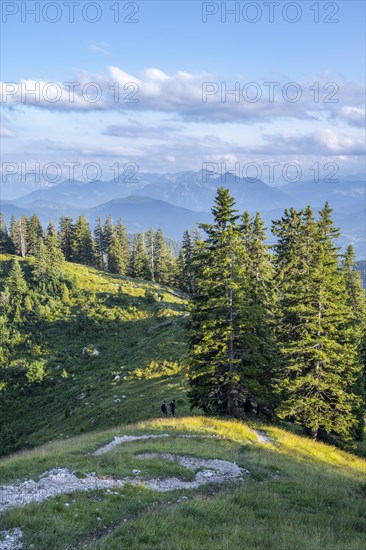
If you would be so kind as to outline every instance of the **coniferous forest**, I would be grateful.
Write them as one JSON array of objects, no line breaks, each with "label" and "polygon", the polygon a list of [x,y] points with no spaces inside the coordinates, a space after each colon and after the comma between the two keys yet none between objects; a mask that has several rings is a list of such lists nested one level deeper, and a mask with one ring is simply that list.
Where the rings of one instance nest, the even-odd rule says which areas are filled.
[{"label": "coniferous forest", "polygon": [[177,263],[175,259],[174,242],[164,237],[161,228],[156,231],[151,229],[145,233],[139,233],[129,236],[121,219],[114,223],[110,215],[103,223],[101,218],[97,218],[94,230],[92,230],[86,218],[82,215],[74,222],[71,217],[63,216],[59,219],[58,229],[52,220],[47,227],[43,229],[38,217],[34,214],[28,219],[24,215],[17,221],[13,215],[8,229],[3,216],[0,212],[0,254],[14,254],[21,257],[34,256],[39,260],[42,255],[49,254],[51,263],[56,247],[57,251],[56,257],[62,257],[66,261],[84,265],[107,271],[114,274],[153,281],[163,284],[177,284],[176,275]]},{"label": "coniferous forest", "polygon": [[[46,366],[44,360],[28,362],[20,354],[38,345],[36,328],[52,300],[64,305],[75,291],[74,281],[65,275],[65,262],[81,264],[116,274],[169,286],[187,295],[189,300],[189,319],[187,330],[189,345],[188,381],[190,406],[210,413],[240,418],[255,417],[296,423],[313,439],[327,439],[330,435],[345,440],[362,438],[365,414],[366,378],[366,299],[359,273],[354,269],[355,259],[352,245],[342,255],[336,244],[339,233],[332,220],[332,211],[327,202],[320,212],[314,213],[309,206],[299,211],[292,208],[285,211],[281,219],[273,221],[272,233],[277,241],[270,244],[261,216],[238,212],[228,190],[219,187],[212,211],[214,222],[199,225],[199,230],[185,232],[178,256],[160,230],[129,235],[121,220],[98,219],[93,232],[83,215],[74,222],[70,217],[61,217],[57,229],[53,221],[44,229],[36,215],[11,220],[10,227],[0,218],[0,253],[15,256],[10,264],[6,262],[6,272],[0,292],[1,310],[0,321],[5,343],[0,359],[1,384],[10,384],[25,373],[29,384],[42,382]],[[15,257],[34,257],[33,263],[26,266]]]},{"label": "coniferous forest", "polygon": [[207,411],[240,416],[249,411],[295,422],[314,438],[326,438],[330,433],[345,438],[361,437],[364,424],[365,402],[365,345],[366,309],[365,294],[359,274],[355,271],[353,247],[349,246],[345,255],[340,255],[335,243],[339,233],[333,224],[329,204],[325,205],[316,218],[309,206],[302,211],[286,210],[282,218],[272,223],[277,240],[272,250],[265,244],[266,234],[259,213],[252,219],[247,212],[240,217],[227,190],[220,188],[213,208],[214,224],[201,226],[205,236],[195,244],[192,264],[193,268],[190,340],[191,349],[190,392],[192,404]]}]

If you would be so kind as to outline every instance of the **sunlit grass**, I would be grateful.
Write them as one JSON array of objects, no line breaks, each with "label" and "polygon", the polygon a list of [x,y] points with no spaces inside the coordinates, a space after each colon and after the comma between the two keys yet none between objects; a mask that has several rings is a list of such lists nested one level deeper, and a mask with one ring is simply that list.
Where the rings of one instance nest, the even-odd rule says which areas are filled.
[{"label": "sunlit grass", "polygon": [[196,416],[191,416],[180,418],[163,418],[144,421],[137,424],[137,428],[152,428],[162,430],[168,429],[181,432],[190,433],[212,434],[243,443],[250,441],[257,442],[257,435],[245,424],[237,420],[221,420],[214,417]]},{"label": "sunlit grass", "polygon": [[348,474],[366,478],[366,461],[352,454],[343,451],[334,446],[313,440],[307,437],[302,437],[294,434],[288,431],[272,426],[267,428],[268,434],[275,439],[276,443],[275,447],[277,452],[287,455],[306,462],[322,463],[322,467],[326,467],[338,469]]}]

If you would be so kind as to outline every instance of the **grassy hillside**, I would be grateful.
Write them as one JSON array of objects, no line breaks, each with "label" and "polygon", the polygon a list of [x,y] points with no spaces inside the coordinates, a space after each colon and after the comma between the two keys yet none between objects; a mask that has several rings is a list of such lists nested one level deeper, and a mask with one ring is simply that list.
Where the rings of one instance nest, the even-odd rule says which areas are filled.
[{"label": "grassy hillside", "polygon": [[[159,416],[161,399],[176,399],[178,413],[183,414],[190,410],[184,390],[187,345],[186,338],[185,299],[172,290],[155,284],[116,276],[75,264],[66,264],[66,275],[73,284],[66,300],[46,299],[37,312],[41,322],[37,325],[36,345],[28,346],[25,340],[16,345],[12,358],[12,369],[16,374],[17,364],[25,359],[29,362],[42,360],[45,365],[45,376],[41,382],[26,383],[21,376],[14,374],[12,383],[0,383],[0,454],[36,445],[55,438],[66,438],[72,435],[117,425],[121,423]],[[0,292],[12,262],[12,257],[2,256],[0,260]],[[100,355],[82,355],[83,349],[89,346],[98,351]],[[23,271],[28,272],[33,259],[22,260]],[[26,328],[22,328],[26,338]]]},{"label": "grassy hillside", "polygon": [[[40,503],[32,503],[23,508],[8,510],[0,516],[2,528],[8,530],[18,527],[22,528],[24,548],[45,549],[87,548],[115,550],[123,548],[190,549],[296,550],[361,550],[365,541],[366,516],[365,495],[365,461],[330,446],[301,437],[275,427],[262,426],[273,441],[268,444],[259,443],[252,426],[240,422],[196,417],[151,420],[72,438],[67,441],[52,442],[42,447],[0,460],[0,485],[27,478],[37,479],[47,468],[68,467],[81,476],[92,471],[98,476],[107,478],[131,476],[134,468],[141,470],[141,479],[175,477],[190,479],[193,474],[177,464],[158,458],[143,460],[135,456],[141,452],[168,452],[198,457],[215,458],[233,461],[250,472],[241,483],[212,484],[193,490],[175,490],[162,494],[146,487],[128,485],[118,489],[65,494]],[[116,434],[171,434],[168,438],[132,442],[119,446],[102,456],[94,456],[90,453],[112,440]],[[191,437],[178,437],[184,434]]]}]

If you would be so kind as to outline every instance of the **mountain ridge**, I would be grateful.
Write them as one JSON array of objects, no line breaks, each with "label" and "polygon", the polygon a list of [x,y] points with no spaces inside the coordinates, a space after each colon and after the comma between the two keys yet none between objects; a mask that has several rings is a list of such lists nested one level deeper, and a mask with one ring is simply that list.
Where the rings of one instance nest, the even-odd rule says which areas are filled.
[{"label": "mountain ridge", "polygon": [[[129,231],[146,231],[150,226],[162,228],[173,239],[180,239],[185,228],[193,228],[198,222],[206,222],[211,219],[210,208],[218,186],[228,187],[235,200],[240,212],[247,210],[252,214],[259,210],[269,228],[272,220],[282,216],[283,209],[291,207],[299,209],[310,203],[315,211],[322,208],[327,200],[334,211],[334,216],[343,233],[342,247],[350,243],[354,244],[358,258],[362,259],[366,258],[366,227],[364,221],[366,217],[361,205],[365,200],[365,186],[360,178],[355,179],[347,178],[338,182],[327,182],[301,181],[280,186],[271,186],[259,179],[239,178],[233,173],[228,172],[220,176],[210,171],[201,170],[161,174],[140,173],[137,181],[129,181],[127,176],[122,176],[117,180],[87,182],[65,180],[58,184],[33,191],[9,202],[6,198],[0,206],[8,222],[11,214],[18,215],[36,213],[45,224],[51,218],[55,220],[62,215],[70,215],[74,218],[81,214],[85,215],[93,225],[96,216],[112,214],[116,219],[126,217],[125,222]],[[144,208],[139,212],[136,206],[136,197],[142,197],[145,202],[152,198],[150,212]],[[135,197],[135,202],[129,202],[127,197]],[[161,202],[166,203],[163,210]],[[130,212],[126,206],[130,204]]]}]

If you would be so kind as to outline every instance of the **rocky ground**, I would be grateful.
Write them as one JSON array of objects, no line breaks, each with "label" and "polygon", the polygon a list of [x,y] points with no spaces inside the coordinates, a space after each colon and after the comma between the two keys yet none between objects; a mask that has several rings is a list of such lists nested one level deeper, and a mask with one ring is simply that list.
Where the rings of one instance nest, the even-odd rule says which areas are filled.
[{"label": "rocky ground", "polygon": [[[145,479],[141,470],[133,470],[130,477],[118,479],[97,477],[94,472],[88,473],[83,478],[79,478],[70,470],[63,468],[48,470],[37,481],[27,480],[21,483],[0,486],[0,513],[10,508],[22,507],[32,502],[40,502],[48,498],[52,498],[64,493],[102,489],[121,488],[126,484],[143,485],[159,492],[165,492],[177,489],[194,489],[209,483],[217,484],[230,481],[242,481],[249,472],[232,462],[216,459],[205,459],[167,453],[145,453],[137,455],[138,459],[158,458],[179,463],[183,467],[196,473],[194,479],[190,481],[185,481],[176,477]],[[97,456],[107,453],[119,445],[139,440],[170,437],[169,433],[156,435],[125,436],[116,436],[114,440],[92,453]],[[0,550],[16,550],[22,548],[22,531],[18,528],[0,532]],[[272,443],[272,439],[267,436],[265,432],[257,431],[258,441],[264,444]],[[179,437],[194,437],[189,435],[183,435]]]}]

